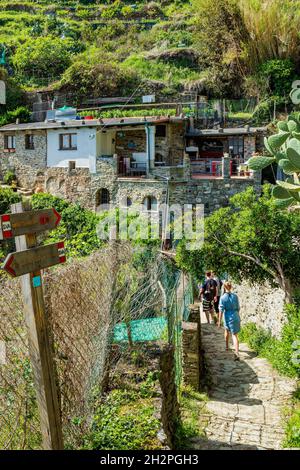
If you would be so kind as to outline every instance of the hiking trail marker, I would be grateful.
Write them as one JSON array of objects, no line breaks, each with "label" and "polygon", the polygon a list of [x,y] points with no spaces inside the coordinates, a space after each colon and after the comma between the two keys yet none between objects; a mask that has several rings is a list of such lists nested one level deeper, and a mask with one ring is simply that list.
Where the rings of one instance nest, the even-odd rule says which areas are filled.
[{"label": "hiking trail marker", "polygon": [[0,215],[0,240],[7,240],[15,237],[16,251],[8,255],[2,267],[7,272],[13,277],[21,276],[24,305],[24,314],[28,335],[29,351],[36,391],[43,445],[44,450],[63,450],[63,442],[61,420],[52,345],[48,334],[49,328],[45,309],[41,270],[66,261],[64,243],[60,242],[38,247],[36,234],[56,227],[62,219],[55,209],[32,211],[29,202],[25,204],[19,203],[11,205],[11,214]]},{"label": "hiking trail marker", "polygon": [[56,228],[59,223],[60,223],[61,217],[54,208],[52,209],[30,211],[19,213],[6,214],[0,216],[0,240],[9,239],[21,235],[33,233],[37,233]]}]

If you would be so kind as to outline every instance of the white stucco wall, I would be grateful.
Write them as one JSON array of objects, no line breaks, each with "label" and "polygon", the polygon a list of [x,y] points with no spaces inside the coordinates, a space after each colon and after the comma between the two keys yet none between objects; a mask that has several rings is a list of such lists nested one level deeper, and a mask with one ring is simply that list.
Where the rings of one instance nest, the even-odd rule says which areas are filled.
[{"label": "white stucco wall", "polygon": [[108,130],[106,128],[104,132],[100,131],[97,132],[97,156],[105,156],[112,155],[116,152],[115,147],[116,131],[112,130]]},{"label": "white stucco wall", "polygon": [[[81,168],[89,168],[93,167],[96,156],[96,129],[85,127],[86,128],[53,129],[47,131],[47,167],[68,167],[70,161],[76,161],[76,167]],[[59,150],[59,134],[77,133],[77,150]]]}]

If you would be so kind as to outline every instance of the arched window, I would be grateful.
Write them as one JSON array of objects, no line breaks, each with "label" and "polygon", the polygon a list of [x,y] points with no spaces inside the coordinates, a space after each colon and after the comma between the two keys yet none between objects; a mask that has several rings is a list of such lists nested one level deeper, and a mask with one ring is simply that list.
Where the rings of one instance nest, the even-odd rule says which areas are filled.
[{"label": "arched window", "polygon": [[100,189],[96,192],[95,201],[96,208],[103,205],[109,205],[110,201],[110,194],[108,190],[109,189],[103,188],[101,189]]},{"label": "arched window", "polygon": [[153,196],[148,196],[144,198],[143,202],[143,206],[145,211],[157,211],[157,205],[158,207],[157,199]]}]

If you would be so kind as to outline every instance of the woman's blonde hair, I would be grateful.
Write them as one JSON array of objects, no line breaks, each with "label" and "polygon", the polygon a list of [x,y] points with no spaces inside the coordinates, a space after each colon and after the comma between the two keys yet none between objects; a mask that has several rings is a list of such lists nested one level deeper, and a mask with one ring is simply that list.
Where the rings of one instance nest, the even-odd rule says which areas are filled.
[{"label": "woman's blonde hair", "polygon": [[230,281],[225,281],[224,284],[224,288],[227,292],[228,291],[232,290],[232,285]]}]

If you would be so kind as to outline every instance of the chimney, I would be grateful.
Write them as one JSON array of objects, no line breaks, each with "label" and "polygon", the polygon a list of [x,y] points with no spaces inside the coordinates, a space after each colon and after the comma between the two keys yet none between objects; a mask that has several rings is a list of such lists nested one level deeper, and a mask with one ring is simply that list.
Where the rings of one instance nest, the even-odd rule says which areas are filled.
[{"label": "chimney", "polygon": [[20,118],[18,118],[17,117],[16,122],[17,125],[20,124]]}]

